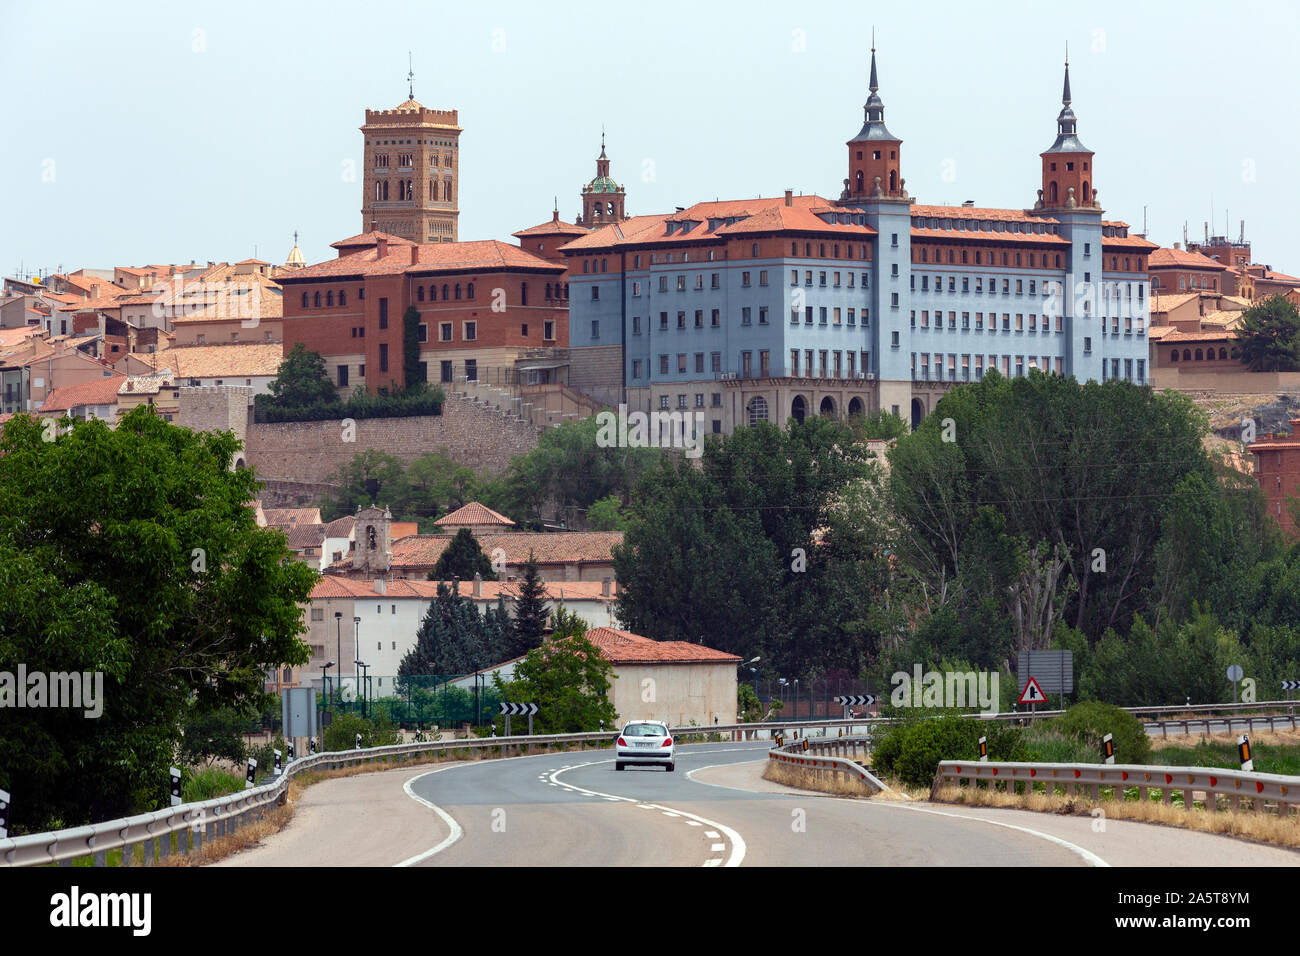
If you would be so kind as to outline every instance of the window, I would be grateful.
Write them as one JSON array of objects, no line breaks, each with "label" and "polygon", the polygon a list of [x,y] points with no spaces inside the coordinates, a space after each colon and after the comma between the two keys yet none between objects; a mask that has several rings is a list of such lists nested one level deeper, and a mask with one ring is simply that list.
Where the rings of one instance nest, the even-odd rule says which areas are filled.
[{"label": "window", "polygon": [[[770,310],[765,305],[759,308],[759,325],[765,325],[769,324],[768,314]],[[714,310],[716,317],[717,310]]]},{"label": "window", "polygon": [[388,329],[388,299],[382,296],[379,300],[379,329]]},{"label": "window", "polygon": [[388,345],[385,343],[379,346],[380,371],[384,372],[388,371]]},{"label": "window", "polygon": [[669,395],[660,395],[660,408],[665,410],[669,408]]},{"label": "window", "polygon": [[591,320],[591,338],[594,340],[599,338],[599,320]]},{"label": "window", "polygon": [[721,371],[721,352],[712,352],[710,358],[710,370],[716,373]]},{"label": "window", "polygon": [[440,363],[440,382],[449,383],[453,381],[453,362],[449,360],[442,360]]},{"label": "window", "polygon": [[631,377],[634,379],[641,379],[641,369],[642,367],[641,360],[634,360],[632,362],[632,368]]},{"label": "window", "polygon": [[828,322],[828,311],[827,307],[819,307],[819,325],[825,326]]},{"label": "window", "polygon": [[694,328],[703,328],[703,310],[695,310],[694,317]]},{"label": "window", "polygon": [[750,287],[751,283],[751,273],[747,271],[742,272],[742,287]]},{"label": "window", "polygon": [[668,328],[668,312],[660,312],[660,330],[665,332]]},{"label": "window", "polygon": [[668,355],[662,353],[659,357],[659,371],[661,375],[667,375],[669,371],[669,360]]},{"label": "window", "polygon": [[1091,337],[1084,337],[1084,354],[1091,354]]},{"label": "window", "polygon": [[711,327],[716,328],[720,326],[720,309],[713,309],[711,312]]},{"label": "window", "polygon": [[591,299],[594,301],[599,300],[599,286],[594,284],[592,285],[591,292]]},{"label": "window", "polygon": [[764,287],[768,286],[768,272],[762,269],[759,273],[759,283],[760,287]]},{"label": "window", "polygon": [[[847,325],[851,327],[855,325],[856,317],[856,308],[847,308]],[[913,319],[915,313],[913,311]]]},{"label": "window", "polygon": [[678,373],[683,374],[687,372],[687,357],[685,353],[679,353],[677,356],[677,369]]},{"label": "window", "polygon": [[695,373],[704,373],[704,353],[695,353]]},{"label": "window", "polygon": [[640,321],[640,316],[632,316],[632,334],[637,335],[641,334]]},{"label": "window", "polygon": [[428,329],[427,324],[420,324],[418,327],[418,341],[422,343],[427,341],[427,333]]},{"label": "window", "polygon": [[752,324],[751,317],[751,307],[743,307],[741,311],[742,312],[741,321],[742,326],[748,326]]},{"label": "window", "polygon": [[477,323],[473,321],[464,322],[464,341],[476,341],[476,331]]},{"label": "window", "polygon": [[348,372],[349,370],[347,365],[339,365],[337,368],[337,383],[339,387],[344,387],[348,386]]},{"label": "window", "polygon": [[686,290],[686,275],[678,275],[676,278],[676,287],[677,291],[681,292]]},{"label": "window", "polygon": [[679,409],[683,409],[687,407],[687,396],[684,394],[678,394],[677,399],[677,406]]},{"label": "window", "polygon": [[678,311],[677,316],[677,328],[680,330],[686,328],[686,315],[685,311]]},{"label": "window", "polygon": [[894,350],[899,348],[899,332],[896,330],[891,332],[891,346]]},{"label": "window", "polygon": [[452,334],[453,324],[449,322],[445,322],[439,324],[439,340],[443,342],[448,342],[452,341]]},{"label": "window", "polygon": [[790,373],[792,377],[799,377],[799,360],[800,354],[798,349],[792,349],[790,356]]},{"label": "window", "polygon": [[544,322],[544,340],[549,341],[554,340],[554,320],[549,320]]},{"label": "window", "polygon": [[[722,397],[721,393],[716,393],[711,393],[711,407],[721,407],[722,403]],[[714,431],[719,431],[716,427]]]},{"label": "window", "polygon": [[716,290],[720,288],[720,275],[717,273],[711,273],[711,288]]}]

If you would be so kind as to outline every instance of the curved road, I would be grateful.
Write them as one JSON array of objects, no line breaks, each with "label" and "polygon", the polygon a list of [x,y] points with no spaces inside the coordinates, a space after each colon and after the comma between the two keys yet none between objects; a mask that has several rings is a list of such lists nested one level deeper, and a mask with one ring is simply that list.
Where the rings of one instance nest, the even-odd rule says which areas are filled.
[{"label": "curved road", "polygon": [[325,781],[306,789],[289,826],[260,845],[214,865],[599,866],[736,866],[943,866],[1271,865],[1296,866],[1300,853],[1177,828],[1021,811],[834,797],[780,787],[761,779],[768,742],[688,745],[678,749],[677,771],[632,767],[617,773],[608,752],[565,753],[399,769]]}]

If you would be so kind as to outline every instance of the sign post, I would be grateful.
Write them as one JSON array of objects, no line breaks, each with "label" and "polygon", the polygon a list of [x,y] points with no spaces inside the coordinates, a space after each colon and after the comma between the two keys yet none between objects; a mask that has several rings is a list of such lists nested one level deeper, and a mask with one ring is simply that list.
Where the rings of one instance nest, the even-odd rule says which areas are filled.
[{"label": "sign post", "polygon": [[1248,735],[1241,735],[1238,739],[1238,749],[1241,766],[1241,771],[1253,771],[1253,756]]},{"label": "sign post", "polygon": [[11,797],[10,793],[0,788],[0,838],[7,838],[7,827],[9,812],[9,805]]},{"label": "sign post", "polygon": [[979,739],[979,762],[987,762],[988,758],[987,751],[987,737],[982,735]]},{"label": "sign post", "polygon": [[1104,735],[1102,743],[1102,753],[1105,764],[1114,764],[1115,761],[1114,757],[1115,751],[1113,741],[1113,736],[1110,732]]},{"label": "sign post", "polygon": [[170,784],[171,806],[176,806],[182,803],[181,772],[177,767],[170,767]]},{"label": "sign post", "polygon": [[257,763],[256,759],[249,758],[247,763],[246,780],[246,789],[254,787],[256,774]]},{"label": "sign post", "polygon": [[1233,684],[1234,700],[1234,705],[1238,700],[1238,694],[1237,685],[1244,673],[1242,669],[1239,665],[1233,664],[1228,667],[1227,672],[1227,678]]}]

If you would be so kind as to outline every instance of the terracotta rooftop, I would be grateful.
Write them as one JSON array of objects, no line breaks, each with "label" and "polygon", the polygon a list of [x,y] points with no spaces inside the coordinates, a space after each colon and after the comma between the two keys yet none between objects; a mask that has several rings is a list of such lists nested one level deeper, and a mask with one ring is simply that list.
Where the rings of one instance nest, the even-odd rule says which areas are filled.
[{"label": "terracotta rooftop", "polygon": [[291,526],[304,525],[317,525],[323,523],[319,507],[311,508],[273,509],[264,509],[264,515],[268,526],[287,528]]},{"label": "terracotta rooftop", "polygon": [[265,344],[238,344],[207,346],[188,346],[166,350],[167,360],[180,379],[196,378],[272,376],[276,375],[284,357],[282,344],[277,343]]},{"label": "terracotta rooftop", "polygon": [[511,233],[516,237],[534,237],[548,235],[572,235],[579,236],[588,233],[588,228],[560,220],[556,217],[549,221]]},{"label": "terracotta rooftop", "polygon": [[80,406],[93,405],[116,405],[118,392],[127,377],[123,375],[114,375],[100,380],[56,388],[50,395],[39,410],[41,412],[66,411]]},{"label": "terracotta rooftop", "polygon": [[517,524],[507,517],[488,508],[477,502],[471,502],[434,522],[437,526],[494,525],[502,527],[513,527]]},{"label": "terracotta rooftop", "polygon": [[386,256],[379,258],[377,245],[371,245],[348,254],[278,276],[276,280],[286,285],[334,276],[379,275],[472,269],[483,270],[498,270],[506,268],[526,268],[558,273],[563,271],[564,266],[544,260],[513,245],[494,240],[419,244],[416,263],[411,262],[411,242],[393,243],[391,239]]},{"label": "terracotta rooftop", "polygon": [[[314,599],[329,598],[372,598],[376,596],[373,579],[325,575],[313,588],[310,597]],[[612,587],[609,595],[602,595],[603,582],[544,582],[545,599],[551,602],[614,600],[617,590]],[[384,597],[430,600],[436,598],[439,582],[420,579],[388,579],[385,585]],[[495,602],[500,596],[509,601],[519,598],[520,583],[514,582],[483,581],[478,600]],[[457,592],[462,597],[473,598],[474,581],[457,581]],[[450,587],[451,581],[443,583]]]},{"label": "terracotta rooftop", "polygon": [[629,632],[606,627],[599,627],[587,631],[584,636],[595,645],[606,659],[615,664],[646,663],[709,663],[738,662],[741,657],[693,643],[675,641],[657,641]]},{"label": "terracotta rooftop", "polygon": [[321,546],[325,536],[323,524],[302,524],[288,527],[281,527],[277,529],[285,532],[289,549],[299,551],[309,548]]},{"label": "terracotta rooftop", "polygon": [[[624,541],[622,532],[575,532],[541,533],[516,532],[499,534],[484,534],[475,537],[484,553],[489,555],[499,547],[505,552],[507,564],[521,565],[527,561],[531,549],[540,564],[612,563],[612,548]],[[412,535],[392,542],[392,567],[399,570],[429,570],[434,566],[455,535]]]},{"label": "terracotta rooftop", "polygon": [[1228,270],[1228,267],[1199,253],[1189,252],[1185,250],[1162,247],[1157,247],[1148,258],[1148,268],[1191,268],[1212,270],[1218,272]]}]

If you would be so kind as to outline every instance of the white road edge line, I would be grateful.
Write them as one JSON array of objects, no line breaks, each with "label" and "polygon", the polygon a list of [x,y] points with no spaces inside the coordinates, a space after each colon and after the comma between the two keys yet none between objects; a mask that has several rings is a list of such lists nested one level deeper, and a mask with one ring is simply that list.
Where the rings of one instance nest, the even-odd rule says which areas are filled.
[{"label": "white road edge line", "polygon": [[394,864],[395,867],[409,867],[428,859],[441,852],[463,837],[463,830],[454,818],[440,807],[414,793],[412,785],[416,780],[449,769],[456,764],[419,774],[406,780],[403,785],[404,792],[415,801],[432,810],[448,825],[450,831],[448,836],[436,846],[420,854]]},{"label": "white road edge line", "polygon": [[[874,801],[871,805],[938,814],[964,820],[971,820],[1021,831],[1059,845],[1082,858],[1089,866],[1110,868],[1110,864],[1092,852],[1060,838],[1029,828],[985,818],[969,816],[906,804],[900,804]],[[736,766],[734,764],[715,765],[693,769],[686,776],[695,783],[745,792],[758,792],[693,779],[693,775],[698,772],[709,769],[713,766]],[[792,792],[790,796],[796,796],[797,792]],[[850,801],[858,804],[863,801]],[[736,763],[746,763],[744,760]]]},{"label": "white road edge line", "polygon": [[577,769],[599,763],[612,763],[614,758],[605,760],[593,761],[551,773],[551,780],[566,788],[589,795],[610,798],[648,808],[674,812],[683,817],[696,820],[703,824],[714,827],[725,835],[731,844],[731,853],[725,864],[718,861],[706,861],[703,866],[713,866],[738,867],[743,860],[746,852],[746,844],[738,832],[715,821],[675,808],[671,808],[656,804],[649,804],[630,798],[590,790],[567,783],[560,783],[555,779],[567,769]]},{"label": "white road edge line", "polygon": [[1060,846],[1077,855],[1091,867],[1109,868],[1110,864],[1093,852],[1056,836],[1026,827],[976,816],[972,816],[905,804],[879,803],[875,806],[892,807],[913,812],[929,813],[962,820],[980,822],[1022,832],[1043,839]]}]

